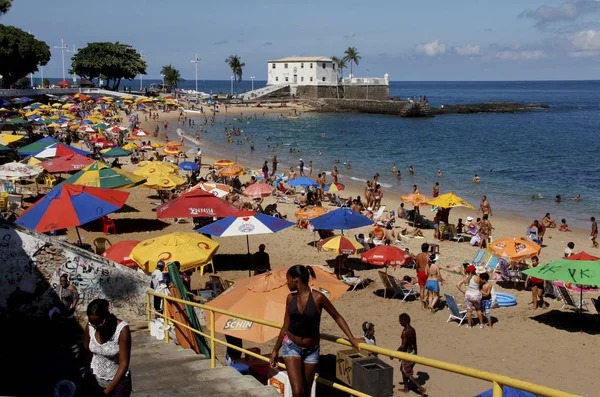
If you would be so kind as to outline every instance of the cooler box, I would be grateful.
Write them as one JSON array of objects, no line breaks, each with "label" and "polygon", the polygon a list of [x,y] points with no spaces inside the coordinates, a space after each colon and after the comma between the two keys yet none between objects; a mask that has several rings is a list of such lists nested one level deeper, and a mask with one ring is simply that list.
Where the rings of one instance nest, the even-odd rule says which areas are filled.
[{"label": "cooler box", "polygon": [[368,352],[356,349],[351,349],[349,350],[343,350],[337,352],[336,366],[336,379],[342,382],[351,387],[353,386],[353,372],[354,362],[359,359],[364,359],[370,357]]},{"label": "cooler box", "polygon": [[355,360],[353,364],[352,379],[352,386],[354,389],[374,397],[387,397],[393,395],[393,367],[387,364],[380,359],[375,357]]},{"label": "cooler box", "polygon": [[[272,370],[269,379],[268,385],[272,387],[279,392],[279,394],[285,397],[292,397],[292,390],[287,373],[286,371]],[[310,396],[315,397],[316,393],[316,382],[313,382]]]}]

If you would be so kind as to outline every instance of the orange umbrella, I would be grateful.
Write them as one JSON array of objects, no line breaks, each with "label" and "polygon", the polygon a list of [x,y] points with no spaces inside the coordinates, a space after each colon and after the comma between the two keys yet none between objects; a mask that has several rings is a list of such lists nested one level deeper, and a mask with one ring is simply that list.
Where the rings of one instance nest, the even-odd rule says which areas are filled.
[{"label": "orange umbrella", "polygon": [[295,212],[295,216],[298,218],[303,219],[312,219],[320,216],[323,215],[329,211],[326,208],[317,206],[308,206]]},{"label": "orange umbrella", "polygon": [[235,164],[234,163],[234,162],[230,160],[226,159],[221,159],[214,163],[213,162],[213,166],[220,167],[227,167]]},{"label": "orange umbrella", "polygon": [[540,246],[526,237],[514,237],[512,238],[506,238],[497,240],[490,244],[490,249],[493,254],[499,257],[506,257],[515,261],[519,261],[525,259],[530,258],[539,254],[541,250],[541,246]]},{"label": "orange umbrella", "polygon": [[401,200],[405,203],[415,206],[417,206],[430,205],[427,203],[430,199],[430,198],[424,195],[411,193],[412,194],[406,194],[402,196],[401,195]]},{"label": "orange umbrella", "polygon": [[236,165],[232,165],[222,169],[218,172],[219,176],[230,176],[241,175],[245,174],[245,170],[241,167]]},{"label": "orange umbrella", "polygon": [[[211,301],[209,306],[273,322],[282,323],[284,319],[286,298],[290,292],[287,286],[286,274],[290,265],[270,272],[238,281],[224,293]],[[279,335],[281,330],[228,316],[215,314],[215,332],[222,333],[240,338],[244,340],[259,343],[265,343]],[[328,270],[320,266],[313,266],[317,278],[310,280],[309,285],[313,288],[325,294],[332,301],[338,300],[349,287],[337,279],[335,275]],[[205,318],[210,318],[207,312]]]},{"label": "orange umbrella", "polygon": [[132,141],[137,141],[142,140],[137,136],[130,136],[126,139]]},{"label": "orange umbrella", "polygon": [[178,142],[172,141],[168,142],[167,141],[166,146],[169,147],[182,146],[182,144]]},{"label": "orange umbrella", "polygon": [[181,153],[181,150],[173,146],[167,146],[167,147],[163,149],[163,152],[167,154],[177,155],[177,154]]}]

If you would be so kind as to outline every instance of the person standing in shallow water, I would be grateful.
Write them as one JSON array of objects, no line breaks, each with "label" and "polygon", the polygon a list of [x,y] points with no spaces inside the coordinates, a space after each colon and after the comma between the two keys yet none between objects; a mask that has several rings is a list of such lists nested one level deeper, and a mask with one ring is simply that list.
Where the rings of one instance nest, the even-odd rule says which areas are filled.
[{"label": "person standing in shallow water", "polygon": [[360,343],[364,343],[363,339],[355,338],[349,328],[345,320],[338,312],[326,296],[320,292],[312,289],[309,285],[310,278],[316,278],[314,271],[310,266],[295,265],[289,269],[286,276],[288,289],[292,292],[286,298],[286,309],[283,326],[271,353],[270,362],[271,367],[275,369],[279,349],[283,346],[283,357],[287,370],[294,397],[306,397],[310,395],[320,356],[320,322],[323,309],[328,312],[348,338],[351,344],[358,349]]}]

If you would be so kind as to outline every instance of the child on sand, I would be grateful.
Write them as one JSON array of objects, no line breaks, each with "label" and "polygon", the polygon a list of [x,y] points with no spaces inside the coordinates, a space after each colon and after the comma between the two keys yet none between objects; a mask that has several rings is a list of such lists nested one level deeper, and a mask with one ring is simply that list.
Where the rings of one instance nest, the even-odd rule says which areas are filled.
[{"label": "child on sand", "polygon": [[590,239],[592,242],[594,248],[598,248],[598,243],[596,240],[598,236],[598,228],[597,223],[595,219],[595,217],[591,217],[590,220],[592,223],[592,225]]},{"label": "child on sand", "polygon": [[564,219],[561,219],[561,224],[559,230],[561,232],[571,232],[567,223],[566,224],[566,219],[562,218]]}]

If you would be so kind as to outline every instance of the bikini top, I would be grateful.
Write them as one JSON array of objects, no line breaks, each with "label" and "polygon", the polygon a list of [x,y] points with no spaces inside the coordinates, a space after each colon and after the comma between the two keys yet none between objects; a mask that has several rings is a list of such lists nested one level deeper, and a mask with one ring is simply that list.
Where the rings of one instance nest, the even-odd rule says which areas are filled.
[{"label": "bikini top", "polygon": [[318,309],[311,290],[303,313],[300,313],[297,302],[297,297],[298,293],[293,294],[292,298],[287,308],[290,319],[288,330],[290,333],[298,337],[305,338],[312,338],[320,336],[320,326],[321,314]]}]

